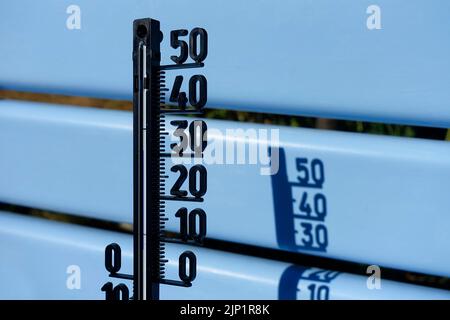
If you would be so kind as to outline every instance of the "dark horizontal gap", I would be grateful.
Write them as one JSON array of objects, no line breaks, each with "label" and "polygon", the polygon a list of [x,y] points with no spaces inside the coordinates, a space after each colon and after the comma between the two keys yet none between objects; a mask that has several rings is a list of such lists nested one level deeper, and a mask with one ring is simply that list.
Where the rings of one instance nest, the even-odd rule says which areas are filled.
[{"label": "dark horizontal gap", "polygon": [[19,205],[1,202],[0,203],[0,211],[5,211],[23,215],[27,215],[31,216],[38,217],[60,222],[64,222],[96,228],[105,230],[132,233],[132,225],[127,223],[123,223],[113,222],[95,218],[91,218],[53,211],[40,209]]},{"label": "dark horizontal gap", "polygon": [[0,99],[6,99],[19,100],[57,104],[62,104],[83,107],[92,107],[106,109],[128,111],[132,111],[132,102],[127,100],[120,100],[102,99],[87,97],[52,94],[48,94],[28,92],[7,90],[0,90]]},{"label": "dark horizontal gap", "polygon": [[[284,262],[309,267],[314,267],[367,276],[366,271],[368,264],[364,264],[324,257],[315,256],[297,252],[292,252],[239,243],[208,238],[206,238],[201,246],[190,242],[187,244],[211,249],[243,255]],[[132,234],[132,225],[128,223],[119,223],[111,222],[99,219],[89,218],[51,211],[44,210],[18,205],[4,203],[0,203],[0,210],[14,213],[39,217],[62,222],[71,223],[84,226],[130,234]],[[448,290],[450,290],[450,278],[419,273],[384,267],[380,266],[382,279],[390,280]],[[179,243],[177,233],[167,232],[166,238],[170,243],[172,238],[174,242]]]},{"label": "dark horizontal gap", "polygon": [[[366,276],[370,276],[366,272],[368,264],[364,264],[324,257],[315,256],[297,252],[293,252],[239,243],[208,238],[204,238],[203,245],[197,245],[194,243],[188,242],[191,245],[217,250],[244,255],[279,261],[308,267],[312,267]],[[412,272],[380,266],[381,270],[381,279],[390,280],[412,284],[450,290],[450,278]],[[167,238],[177,238],[177,233],[169,233]]]},{"label": "dark horizontal gap", "polygon": [[[446,128],[439,128],[420,126],[401,125],[364,121],[341,120],[321,118],[264,113],[205,108],[204,115],[194,115],[198,118],[219,119],[224,120],[266,124],[295,127],[314,128],[350,132],[409,137],[439,140],[450,140],[450,131]],[[127,100],[116,100],[85,97],[38,93],[4,90],[0,90],[0,99],[13,99],[40,102],[64,104],[85,107],[93,107],[105,109],[131,111],[132,109],[132,102]]]}]

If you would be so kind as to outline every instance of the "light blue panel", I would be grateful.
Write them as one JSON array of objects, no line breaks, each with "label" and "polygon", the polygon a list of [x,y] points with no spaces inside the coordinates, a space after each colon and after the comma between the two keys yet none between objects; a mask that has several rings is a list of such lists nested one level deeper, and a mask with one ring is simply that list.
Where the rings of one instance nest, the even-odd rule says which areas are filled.
[{"label": "light blue panel", "polygon": [[[111,242],[118,242],[122,247],[123,265],[121,272],[127,273],[131,270],[132,258],[132,235],[117,233],[12,214],[0,211],[0,252],[3,258],[0,262],[0,299],[100,299],[104,297],[100,289],[104,282],[108,281],[107,273],[104,267],[104,247]],[[187,249],[194,250],[198,259],[198,274],[192,288],[161,287],[161,298],[166,299],[268,299],[289,298],[310,299],[309,295],[303,293],[306,287],[314,284],[328,287],[329,299],[450,299],[450,292],[441,290],[395,282],[382,279],[381,290],[369,290],[366,284],[368,279],[363,276],[324,271],[317,273],[319,269],[294,266],[284,263],[199,248],[191,248],[180,245],[169,245],[167,250],[169,259],[168,276],[172,278],[177,272],[177,254]],[[68,289],[67,281],[73,278],[73,271],[67,272],[69,266],[79,267],[81,289]],[[301,295],[297,295],[297,288],[303,289]],[[128,282],[129,289],[132,284]]]},{"label": "light blue panel", "polygon": [[0,201],[100,217],[111,220],[128,220],[131,213],[132,185],[132,126],[130,113],[119,111],[104,111],[97,109],[84,110],[77,107],[60,107],[11,101],[0,101],[0,144],[1,148],[0,167],[2,172],[0,182]]},{"label": "light blue panel", "polygon": [[[131,99],[131,66],[132,22],[135,18],[152,17],[160,20],[165,37],[162,47],[164,63],[169,63],[168,56],[179,53],[169,46],[169,30],[182,28],[191,29],[197,26],[205,27],[209,34],[209,53],[203,73],[208,77],[209,106],[214,107],[286,114],[307,115],[450,127],[450,113],[448,109],[450,94],[447,85],[450,81],[450,44],[446,40],[450,34],[450,2],[443,0],[378,0],[375,4],[381,8],[381,30],[369,30],[366,25],[369,16],[366,12],[373,0],[315,0],[288,0],[281,3],[273,0],[223,1],[143,0],[120,1],[58,0],[34,1],[19,0],[5,2],[0,5],[0,36],[2,43],[0,58],[0,87],[14,89],[68,94]],[[74,3],[81,8],[81,30],[66,29],[67,8]],[[172,85],[173,73],[168,78],[168,84]]]},{"label": "light blue panel", "polygon": [[[279,132],[282,148],[279,174],[273,177],[260,175],[261,165],[208,165],[208,191],[203,205],[208,215],[208,237],[260,246],[310,253],[328,257],[439,275],[449,276],[450,264],[449,244],[450,200],[447,194],[450,187],[450,144],[446,142],[282,127]],[[0,159],[0,201],[13,203],[121,222],[132,222],[132,136],[131,113],[9,101],[0,101],[0,150],[4,150]],[[315,158],[323,161],[325,178],[322,189],[298,187],[291,184],[297,181],[296,158],[306,158],[309,165]],[[327,213],[323,221],[312,222],[313,247],[306,247],[302,244],[309,241],[307,232],[299,223],[310,223],[298,215],[306,215],[299,208],[305,196],[305,204],[314,209],[314,199],[320,193],[325,197]],[[210,144],[227,138],[221,137],[227,128],[258,129],[278,129],[271,126],[208,120]],[[180,203],[168,204],[169,229],[176,232],[178,223],[174,215]],[[323,232],[327,233],[327,244],[314,251],[323,241]],[[266,153],[266,146],[262,145],[262,152]],[[170,174],[170,181],[178,176]]]}]

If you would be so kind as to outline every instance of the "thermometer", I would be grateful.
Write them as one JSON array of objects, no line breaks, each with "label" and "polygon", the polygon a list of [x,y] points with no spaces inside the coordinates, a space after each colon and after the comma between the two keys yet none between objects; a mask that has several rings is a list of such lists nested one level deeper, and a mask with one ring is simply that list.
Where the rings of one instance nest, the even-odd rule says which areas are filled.
[{"label": "thermometer", "polygon": [[[190,31],[183,29],[170,31],[170,46],[179,53],[169,57],[173,63],[161,66],[161,43],[163,39],[159,21],[147,18],[135,20],[133,24],[133,211],[133,275],[120,273],[121,265],[121,247],[116,243],[109,244],[105,250],[105,267],[110,277],[133,281],[132,297],[127,285],[123,283],[116,285],[108,281],[102,288],[107,300],[158,300],[160,295],[160,285],[190,287],[197,276],[197,257],[190,249],[183,252],[178,257],[178,279],[166,279],[165,265],[168,261],[165,257],[165,242],[195,243],[201,244],[206,235],[207,213],[201,208],[207,189],[207,168],[201,164],[196,164],[189,167],[172,160],[179,158],[203,158],[203,153],[207,145],[207,126],[204,121],[193,118],[173,119],[170,123],[174,130],[173,134],[179,141],[168,146],[166,139],[171,133],[167,131],[166,114],[176,115],[201,114],[207,101],[207,80],[204,75],[196,74],[187,79],[187,93],[182,90],[185,81],[183,75],[176,75],[171,89],[166,88],[166,72],[203,67],[208,53],[208,34],[204,28],[195,28]],[[180,231],[175,237],[168,238],[165,229],[165,223],[170,219],[179,219]],[[166,203],[174,200],[179,205],[174,213],[166,211]],[[169,180],[169,173],[177,176],[172,186],[166,185]],[[195,203],[195,208],[189,211],[185,206],[186,203]],[[170,95],[167,103],[166,94]],[[187,184],[187,191],[182,187]],[[170,167],[170,173],[165,170]]]}]

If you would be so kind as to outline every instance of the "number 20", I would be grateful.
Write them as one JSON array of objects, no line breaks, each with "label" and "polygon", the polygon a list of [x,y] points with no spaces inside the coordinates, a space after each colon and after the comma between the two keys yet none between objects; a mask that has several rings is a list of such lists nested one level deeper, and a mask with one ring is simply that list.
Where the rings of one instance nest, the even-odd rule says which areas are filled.
[{"label": "number 20", "polygon": [[[207,189],[207,173],[206,168],[202,165],[196,165],[191,167],[189,171],[189,191],[193,196],[197,198],[201,198],[206,193]],[[185,197],[188,193],[184,190],[180,190],[182,185],[188,176],[188,171],[186,167],[182,165],[176,165],[171,168],[171,172],[180,172],[180,175],[171,189],[169,194],[180,197]],[[199,175],[199,186],[197,186],[197,172]]]}]

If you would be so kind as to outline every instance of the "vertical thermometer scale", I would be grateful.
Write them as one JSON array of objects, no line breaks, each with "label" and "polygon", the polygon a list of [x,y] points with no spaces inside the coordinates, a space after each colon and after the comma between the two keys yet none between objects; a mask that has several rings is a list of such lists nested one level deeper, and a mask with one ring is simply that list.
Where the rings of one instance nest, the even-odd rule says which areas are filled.
[{"label": "vertical thermometer scale", "polygon": [[[133,26],[133,148],[134,155],[133,174],[133,232],[134,238],[133,275],[119,273],[121,266],[121,247],[114,242],[105,248],[105,267],[109,273],[109,277],[133,281],[133,294],[131,298],[128,286],[123,283],[116,285],[108,281],[102,288],[107,300],[158,300],[160,284],[190,287],[196,276],[197,259],[194,253],[188,250],[179,255],[178,264],[178,279],[167,279],[165,273],[165,265],[168,261],[165,257],[165,242],[201,243],[206,235],[206,212],[198,207],[189,211],[182,202],[193,202],[200,206],[207,191],[207,170],[202,164],[196,164],[188,168],[182,164],[170,164],[170,172],[178,176],[167,194],[169,174],[166,171],[167,161],[177,158],[203,158],[203,153],[207,145],[207,127],[205,121],[197,120],[173,119],[170,123],[174,128],[173,136],[180,139],[166,150],[166,138],[171,134],[166,130],[165,115],[202,114],[207,100],[207,79],[202,75],[193,75],[188,81],[188,94],[182,91],[183,75],[176,76],[171,90],[165,88],[165,72],[188,68],[202,68],[207,54],[208,37],[206,30],[201,28],[173,30],[170,34],[170,46],[180,52],[170,57],[174,64],[161,65],[161,54],[160,45],[163,39],[159,21],[147,18],[135,20]],[[180,233],[169,238],[165,230],[165,222],[171,219],[179,219]],[[178,205],[176,212],[167,212],[166,203],[174,200]],[[165,104],[165,93],[170,90],[169,104]],[[186,181],[187,190],[182,190]],[[182,40],[188,37],[188,42]]]}]

